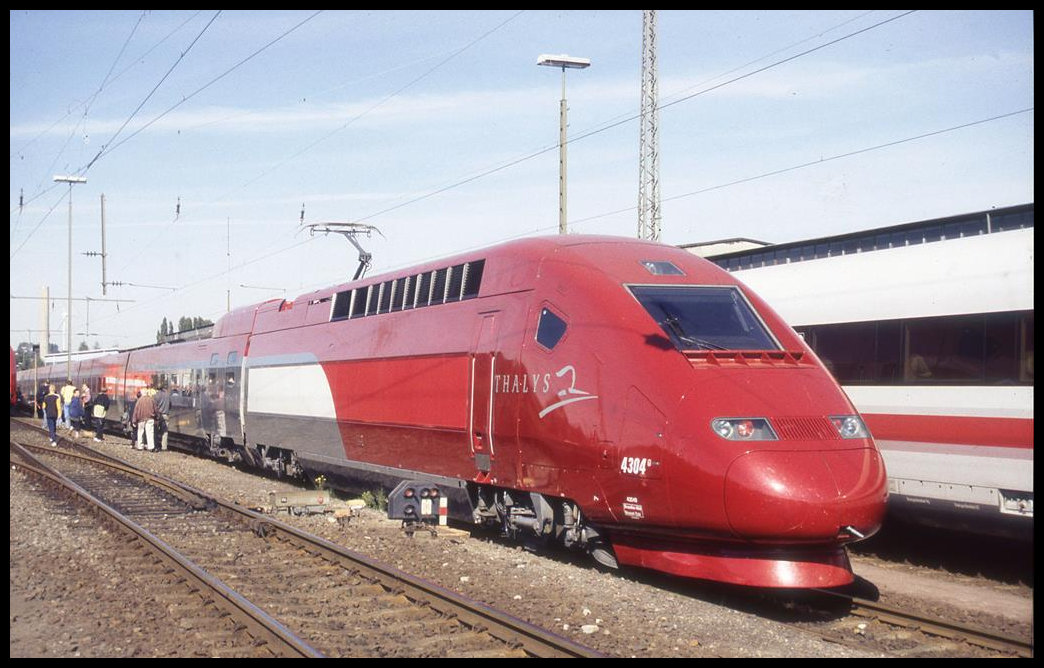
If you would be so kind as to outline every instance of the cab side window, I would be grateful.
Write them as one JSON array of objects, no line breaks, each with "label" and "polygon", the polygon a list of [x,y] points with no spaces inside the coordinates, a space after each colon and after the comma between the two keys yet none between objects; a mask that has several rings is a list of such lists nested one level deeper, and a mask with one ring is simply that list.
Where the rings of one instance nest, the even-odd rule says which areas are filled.
[{"label": "cab side window", "polygon": [[566,333],[567,325],[564,320],[548,308],[544,307],[541,312],[536,335],[536,340],[540,345],[548,350],[552,349],[556,346]]}]

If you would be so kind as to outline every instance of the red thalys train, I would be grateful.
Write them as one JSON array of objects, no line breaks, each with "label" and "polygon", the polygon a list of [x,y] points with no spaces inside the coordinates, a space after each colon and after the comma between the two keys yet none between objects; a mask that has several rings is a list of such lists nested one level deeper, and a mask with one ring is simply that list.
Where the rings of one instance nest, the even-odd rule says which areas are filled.
[{"label": "red thalys train", "polygon": [[[844,545],[877,532],[886,507],[886,473],[878,450],[849,400],[805,343],[754,293],[717,266],[671,246],[610,237],[565,236],[517,241],[399,272],[235,310],[216,323],[210,338],[136,349],[73,363],[73,380],[115,394],[108,418],[117,421],[141,387],[163,383],[171,392],[170,430],[207,452],[289,475],[319,475],[353,489],[419,479],[439,486],[455,519],[495,526],[516,537],[538,537],[589,551],[599,562],[649,568],[681,576],[763,587],[831,587],[853,581]],[[61,363],[40,376],[64,380],[67,367]]]},{"label": "red thalys train", "polygon": [[17,392],[17,367],[16,356],[13,346],[10,349],[10,403],[12,407],[16,404]]}]

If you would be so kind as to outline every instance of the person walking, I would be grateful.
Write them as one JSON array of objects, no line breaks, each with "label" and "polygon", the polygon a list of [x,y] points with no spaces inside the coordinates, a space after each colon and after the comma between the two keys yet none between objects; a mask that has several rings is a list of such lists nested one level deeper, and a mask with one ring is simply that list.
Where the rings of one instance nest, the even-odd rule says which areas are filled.
[{"label": "person walking", "polygon": [[71,420],[68,412],[72,397],[76,389],[71,380],[69,378],[61,389],[60,393],[63,403],[63,417],[64,425],[67,430],[71,430],[72,428]]},{"label": "person walking", "polygon": [[137,391],[134,399],[126,402],[124,408],[121,418],[121,427],[124,434],[129,434],[129,438],[131,442],[132,446],[136,447],[138,442],[137,439],[137,426],[133,419],[133,413],[136,402],[141,396],[141,392]]},{"label": "person walking", "polygon": [[144,449],[155,451],[154,435],[155,421],[155,403],[152,396],[147,392],[143,392],[142,396],[138,398],[135,404],[132,420],[137,426],[138,439],[135,447],[139,450]]},{"label": "person walking", "polygon": [[69,403],[68,409],[68,413],[71,423],[73,431],[73,438],[78,440],[80,431],[83,427],[84,410],[81,393],[79,389],[74,388],[73,395]]},{"label": "person walking", "polygon": [[44,397],[42,404],[45,417],[50,437],[50,444],[53,448],[57,446],[57,423],[63,413],[63,409],[61,395],[57,393],[53,384],[49,388],[48,392]]},{"label": "person walking", "polygon": [[85,382],[81,387],[81,398],[84,411],[84,415],[82,421],[84,427],[84,431],[89,431],[92,427],[91,421],[92,417],[93,399],[92,394],[88,385]]},{"label": "person walking", "polygon": [[104,442],[103,434],[105,418],[110,405],[110,400],[104,386],[100,388],[99,394],[94,399],[92,411],[93,413],[95,433],[94,442]]},{"label": "person walking", "polygon": [[41,427],[45,429],[48,428],[46,414],[44,410],[44,399],[47,395],[49,391],[49,387],[47,383],[41,383],[36,396],[36,403],[35,405],[41,419]]},{"label": "person walking", "polygon": [[170,408],[170,398],[165,385],[160,385],[156,393],[153,397],[156,413],[156,427],[158,431],[160,450],[166,451],[168,443],[168,419]]}]

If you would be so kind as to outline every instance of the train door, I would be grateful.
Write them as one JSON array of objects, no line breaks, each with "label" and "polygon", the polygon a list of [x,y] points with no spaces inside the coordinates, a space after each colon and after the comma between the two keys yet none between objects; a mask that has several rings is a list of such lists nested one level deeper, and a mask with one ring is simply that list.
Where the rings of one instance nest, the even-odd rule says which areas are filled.
[{"label": "train door", "polygon": [[204,432],[216,436],[223,436],[224,418],[223,395],[223,378],[218,377],[223,371],[219,353],[213,353],[210,357],[208,365],[198,377],[200,383],[197,389],[201,407],[201,426]]},{"label": "train door", "polygon": [[477,470],[483,473],[490,471],[495,453],[494,432],[494,411],[497,329],[497,312],[483,314],[476,335],[470,359],[470,401],[468,429],[469,449]]},{"label": "train door", "polygon": [[192,369],[190,393],[192,397],[193,416],[196,436],[202,437],[205,432],[203,414],[205,383],[204,378],[205,370],[198,366]]},{"label": "train door", "polygon": [[239,441],[242,436],[242,430],[240,416],[240,394],[241,376],[240,357],[236,351],[230,351],[227,356],[224,377],[224,410],[226,431],[221,435],[230,437]]}]

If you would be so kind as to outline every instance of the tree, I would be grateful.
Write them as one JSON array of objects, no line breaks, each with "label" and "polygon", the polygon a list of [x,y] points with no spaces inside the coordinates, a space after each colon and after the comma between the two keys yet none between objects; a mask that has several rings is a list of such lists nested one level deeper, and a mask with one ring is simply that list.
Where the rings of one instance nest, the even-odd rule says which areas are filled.
[{"label": "tree", "polygon": [[89,350],[89,347],[86,341],[81,341],[78,347],[78,351],[85,351]]},{"label": "tree", "polygon": [[[18,368],[23,370],[34,368],[33,351],[33,344],[26,342],[20,342],[16,349],[16,361]],[[42,366],[43,361],[39,354],[39,349],[37,346],[36,363],[37,367]]]},{"label": "tree", "polygon": [[157,342],[162,342],[166,336],[215,324],[211,321],[201,317],[191,317],[183,316],[178,319],[176,329],[173,318],[169,320],[164,316],[160,328],[157,333]]}]

